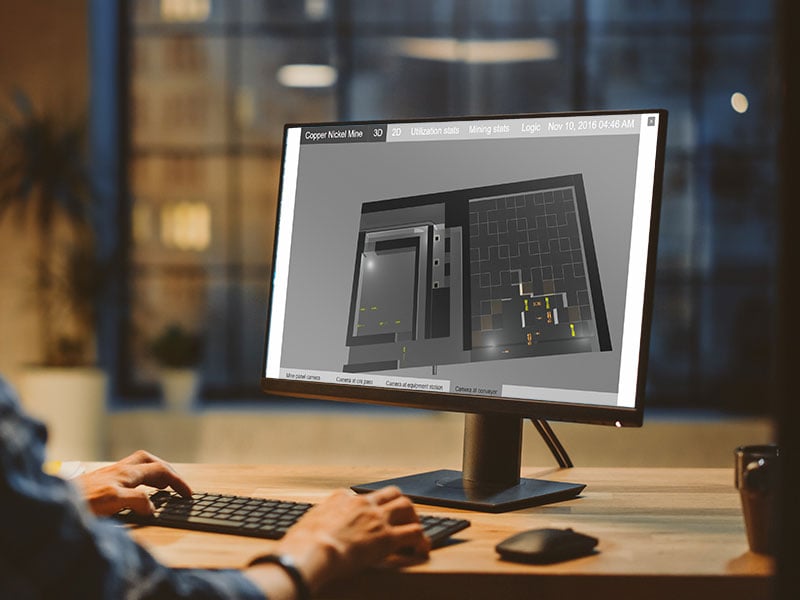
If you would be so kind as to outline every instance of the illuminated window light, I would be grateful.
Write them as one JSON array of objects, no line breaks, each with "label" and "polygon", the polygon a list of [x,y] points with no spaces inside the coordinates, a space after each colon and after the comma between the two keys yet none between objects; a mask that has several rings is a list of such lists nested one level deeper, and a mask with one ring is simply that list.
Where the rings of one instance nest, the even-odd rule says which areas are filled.
[{"label": "illuminated window light", "polygon": [[291,88],[322,88],[329,87],[335,84],[338,77],[338,73],[336,69],[330,65],[316,64],[292,64],[283,66],[277,71],[276,78],[281,85]]},{"label": "illuminated window light", "polygon": [[252,126],[256,119],[256,101],[254,92],[250,88],[242,87],[237,92],[235,98],[235,115],[237,123],[242,127],[247,127]]},{"label": "illuminated window light", "polygon": [[168,204],[162,207],[160,215],[160,238],[164,247],[187,251],[203,251],[209,247],[211,239],[211,219],[209,206],[205,203],[199,202],[182,202]]},{"label": "illuminated window light", "polygon": [[161,0],[160,5],[161,16],[164,21],[175,22],[200,22],[205,21],[209,18],[211,10],[211,0]]},{"label": "illuminated window light", "polygon": [[733,110],[740,114],[744,113],[748,110],[749,106],[749,101],[745,94],[740,92],[736,92],[732,94],[730,101]]}]

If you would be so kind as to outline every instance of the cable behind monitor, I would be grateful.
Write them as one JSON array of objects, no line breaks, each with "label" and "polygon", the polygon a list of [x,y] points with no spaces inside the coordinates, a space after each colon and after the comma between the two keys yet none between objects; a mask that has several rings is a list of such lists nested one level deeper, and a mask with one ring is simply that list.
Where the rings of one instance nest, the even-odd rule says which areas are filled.
[{"label": "cable behind monitor", "polygon": [[555,433],[550,426],[548,422],[544,420],[531,418],[530,420],[548,447],[561,468],[571,468],[574,466],[568,454]]}]

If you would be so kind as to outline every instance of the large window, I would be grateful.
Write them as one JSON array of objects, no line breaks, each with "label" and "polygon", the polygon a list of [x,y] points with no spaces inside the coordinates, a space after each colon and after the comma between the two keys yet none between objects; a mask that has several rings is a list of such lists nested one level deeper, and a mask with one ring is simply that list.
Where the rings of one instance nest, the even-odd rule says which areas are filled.
[{"label": "large window", "polygon": [[156,373],[147,345],[168,324],[177,322],[206,336],[203,372],[205,398],[257,397],[283,123],[345,119],[380,119],[592,109],[667,107],[670,117],[649,382],[652,403],[764,412],[763,389],[771,382],[776,214],[777,66],[772,4],[740,1],[653,1],[409,0],[130,0],[125,4],[124,53],[127,57],[127,200],[131,241],[127,287],[128,310],[117,337],[122,360],[118,379],[123,397],[146,393]]}]

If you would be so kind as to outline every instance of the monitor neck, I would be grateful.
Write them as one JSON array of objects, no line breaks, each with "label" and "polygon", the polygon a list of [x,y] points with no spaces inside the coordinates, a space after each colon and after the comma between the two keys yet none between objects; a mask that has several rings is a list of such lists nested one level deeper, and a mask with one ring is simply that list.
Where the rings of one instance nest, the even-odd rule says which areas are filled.
[{"label": "monitor neck", "polygon": [[463,461],[462,469],[464,485],[478,489],[502,489],[519,484],[520,478],[522,439],[522,418],[514,416],[489,414],[465,414]]}]

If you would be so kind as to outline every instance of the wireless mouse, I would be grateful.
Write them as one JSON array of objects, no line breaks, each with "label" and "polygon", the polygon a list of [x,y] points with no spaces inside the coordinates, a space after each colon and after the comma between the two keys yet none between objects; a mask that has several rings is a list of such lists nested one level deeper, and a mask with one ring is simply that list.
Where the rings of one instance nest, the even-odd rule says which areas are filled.
[{"label": "wireless mouse", "polygon": [[575,532],[571,528],[565,529],[542,528],[529,530],[518,533],[497,544],[495,548],[500,555],[501,559],[516,562],[544,564],[557,562],[592,554],[599,539],[587,535]]}]

